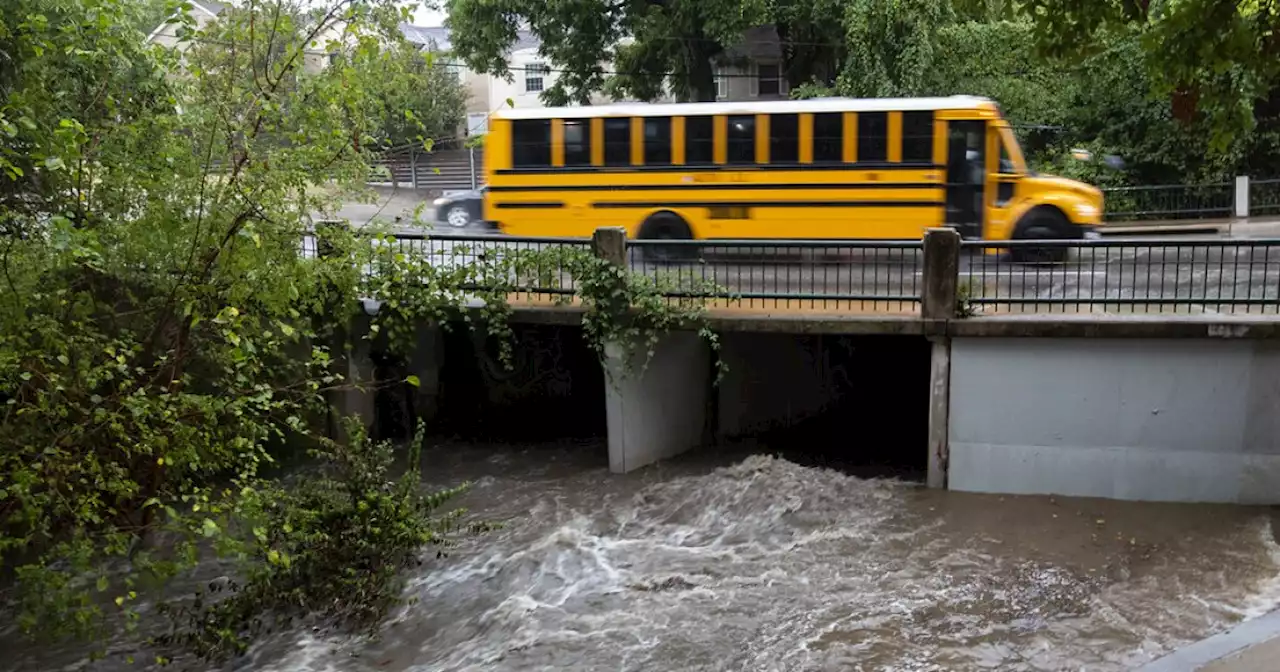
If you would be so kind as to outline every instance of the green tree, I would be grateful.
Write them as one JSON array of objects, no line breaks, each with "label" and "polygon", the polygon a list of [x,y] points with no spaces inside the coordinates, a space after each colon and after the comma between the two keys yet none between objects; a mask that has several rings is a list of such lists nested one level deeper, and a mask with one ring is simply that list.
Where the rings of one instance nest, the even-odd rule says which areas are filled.
[{"label": "green tree", "polygon": [[576,0],[560,3],[544,3],[533,0],[449,0],[447,5],[454,51],[474,70],[510,78],[508,52],[518,39],[518,27],[524,21],[541,42],[541,52],[559,72],[557,82],[541,94],[547,104],[589,103],[593,94],[607,89],[612,94],[650,100],[659,96],[667,86],[679,101],[715,100],[714,64],[732,46],[741,41],[744,30],[767,22],[768,12],[764,0],[640,0],[618,4],[594,0]]},{"label": "green tree", "polygon": [[1151,3],[1146,0],[1077,0],[1067,3],[1044,0],[1028,0],[1024,10],[1033,22],[1035,39],[1043,54],[1078,60],[1098,51],[1106,31],[1134,31],[1139,37],[1143,64],[1153,84],[1154,92],[1173,101],[1176,116],[1186,124],[1201,116],[1206,122],[1218,151],[1228,152],[1233,142],[1246,136],[1260,120],[1269,132],[1280,108],[1280,5],[1274,1],[1196,0]]},{"label": "green tree", "polygon": [[[403,14],[394,4],[336,0],[321,11],[282,3],[254,3],[196,31],[186,23],[179,33],[193,47],[184,54],[145,46],[132,30],[136,6],[126,0],[17,0],[0,8],[0,63],[5,90],[0,161],[5,231],[0,237],[0,536],[0,561],[18,580],[21,625],[34,635],[99,637],[107,630],[141,628],[135,606],[149,584],[166,581],[214,549],[244,562],[245,591],[259,617],[337,598],[376,605],[395,592],[390,567],[451,526],[432,514],[443,499],[417,500],[377,488],[388,449],[355,442],[344,453],[330,446],[320,457],[344,481],[359,475],[368,487],[357,497],[286,496],[259,472],[285,444],[316,442],[310,419],[323,412],[326,390],[344,384],[330,368],[331,310],[370,290],[358,271],[375,253],[348,235],[334,237],[335,256],[316,259],[298,253],[311,211],[361,193],[389,103],[381,94],[414,83],[413,72],[386,69],[375,82],[354,65],[388,57],[382,45],[394,43]],[[200,616],[187,642],[213,654],[234,651],[254,632],[253,623]],[[353,590],[340,574],[364,562],[377,566],[376,579]],[[330,538],[351,552],[336,567],[308,550]],[[313,68],[317,52],[340,54],[329,67]]]},{"label": "green tree", "polygon": [[403,41],[399,41],[379,51],[359,55],[353,65],[354,75],[371,87],[371,99],[378,108],[372,113],[380,119],[380,141],[388,146],[429,145],[438,140],[456,139],[465,118],[468,93],[457,74],[434,53],[421,51],[415,46]]},{"label": "green tree", "polygon": [[896,0],[889,2],[870,0],[849,0],[845,5],[844,23],[849,50],[839,82],[841,91],[849,95],[864,97],[884,97],[918,95],[927,88],[929,75],[940,59],[937,43],[938,30],[953,20],[954,14],[949,4],[925,0]]}]

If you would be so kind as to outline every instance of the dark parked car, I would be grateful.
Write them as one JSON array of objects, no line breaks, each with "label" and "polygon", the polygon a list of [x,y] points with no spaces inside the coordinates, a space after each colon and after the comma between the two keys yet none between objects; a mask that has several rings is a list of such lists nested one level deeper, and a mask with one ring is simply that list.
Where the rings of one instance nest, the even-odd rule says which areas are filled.
[{"label": "dark parked car", "polygon": [[483,220],[483,201],[487,187],[482,187],[477,190],[463,190],[449,193],[435,200],[432,204],[435,210],[435,220],[441,228],[454,229],[489,229],[494,228]]}]

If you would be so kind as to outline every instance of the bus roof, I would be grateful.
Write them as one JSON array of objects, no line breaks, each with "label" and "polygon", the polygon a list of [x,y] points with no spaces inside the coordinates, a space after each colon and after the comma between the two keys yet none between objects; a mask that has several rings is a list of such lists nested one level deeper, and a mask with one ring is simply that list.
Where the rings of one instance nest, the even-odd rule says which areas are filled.
[{"label": "bus roof", "polygon": [[990,99],[972,96],[950,96],[952,97],[882,98],[857,99],[853,98],[827,98],[804,100],[756,101],[701,103],[624,103],[594,106],[501,109],[493,114],[495,118],[512,120],[565,118],[698,116],[702,115],[855,112],[929,111],[949,109],[973,109],[977,108],[998,109]]}]

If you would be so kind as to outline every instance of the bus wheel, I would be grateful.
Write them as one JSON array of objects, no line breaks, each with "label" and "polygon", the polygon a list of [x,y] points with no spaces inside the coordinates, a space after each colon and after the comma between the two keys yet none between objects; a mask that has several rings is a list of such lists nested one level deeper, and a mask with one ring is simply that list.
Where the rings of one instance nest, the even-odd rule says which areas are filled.
[{"label": "bus wheel", "polygon": [[[1034,209],[1022,218],[1016,228],[1013,236],[1013,240],[1068,240],[1076,238],[1065,215],[1055,208],[1042,206]],[[1011,256],[1014,261],[1021,263],[1059,263],[1067,260],[1069,252],[1067,247],[1028,247],[1011,247]]]},{"label": "bus wheel", "polygon": [[[648,217],[640,227],[639,236],[640,240],[673,241],[693,240],[692,232],[686,221],[677,214],[670,212],[659,212]],[[682,245],[657,245],[646,247],[645,257],[658,262],[684,261],[696,257],[696,251],[693,247]]]}]

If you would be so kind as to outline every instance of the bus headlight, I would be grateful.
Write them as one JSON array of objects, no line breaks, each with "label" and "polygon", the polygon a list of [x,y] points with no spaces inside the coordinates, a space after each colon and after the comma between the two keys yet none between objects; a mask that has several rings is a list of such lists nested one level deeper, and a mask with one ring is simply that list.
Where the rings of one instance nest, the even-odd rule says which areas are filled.
[{"label": "bus headlight", "polygon": [[1099,212],[1098,208],[1090,204],[1082,204],[1084,203],[1075,205],[1075,211],[1077,216],[1082,219],[1086,219],[1090,220],[1095,219],[1099,216]]}]

